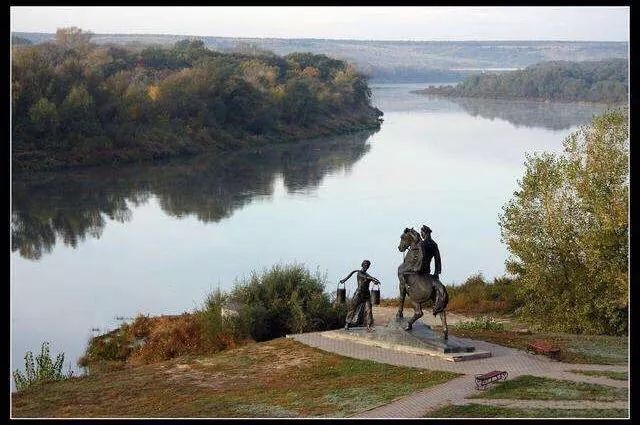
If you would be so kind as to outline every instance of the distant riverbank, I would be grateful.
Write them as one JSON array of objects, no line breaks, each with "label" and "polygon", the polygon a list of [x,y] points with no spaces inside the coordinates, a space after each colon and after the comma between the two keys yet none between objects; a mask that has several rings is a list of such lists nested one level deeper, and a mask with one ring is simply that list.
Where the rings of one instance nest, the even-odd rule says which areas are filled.
[{"label": "distant riverbank", "polygon": [[206,49],[202,40],[182,40],[170,47],[144,46],[135,48],[92,43],[91,34],[76,28],[58,29],[55,41],[32,45],[12,46],[12,166],[14,171],[59,168],[83,165],[111,164],[213,151],[221,154],[245,148],[379,128],[382,112],[371,104],[371,91],[366,77],[345,61],[308,53],[293,53],[283,56],[261,51],[250,53],[223,53]]},{"label": "distant riverbank", "polygon": [[457,85],[441,86],[430,86],[424,89],[415,91],[411,93],[436,95],[461,98],[489,98],[493,99],[568,102],[581,102],[618,105],[625,104],[628,100],[628,61],[623,58],[589,62],[573,62],[563,61],[545,62],[530,66],[522,70],[498,73],[486,72],[473,75]]}]

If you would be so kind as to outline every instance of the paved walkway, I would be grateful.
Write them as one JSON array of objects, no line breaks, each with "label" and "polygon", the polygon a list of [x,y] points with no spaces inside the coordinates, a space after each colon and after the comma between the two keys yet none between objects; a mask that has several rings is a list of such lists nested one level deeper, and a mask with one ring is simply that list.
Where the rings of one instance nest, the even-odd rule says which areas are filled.
[{"label": "paved walkway", "polygon": [[[492,357],[488,358],[455,363],[429,356],[405,353],[384,348],[366,345],[351,341],[324,337],[322,332],[291,335],[293,339],[322,350],[354,358],[371,360],[396,365],[461,373],[465,375],[438,386],[422,390],[403,398],[382,406],[361,413],[356,417],[374,417],[378,418],[401,417],[424,417],[428,412],[448,404],[466,404],[480,402],[480,399],[468,400],[467,396],[476,392],[473,375],[495,370],[507,370],[511,379],[522,374],[598,384],[622,388],[628,388],[628,382],[603,377],[589,376],[567,372],[572,369],[619,371],[628,371],[628,366],[612,365],[572,364],[557,362],[542,356],[535,356],[526,352],[486,342],[461,338],[472,344],[479,350],[492,351]],[[568,401],[557,405],[591,406],[582,402]],[[507,400],[497,401],[491,400],[490,404],[505,402],[525,406],[521,401]],[[548,403],[536,400],[533,404],[539,407],[546,407]],[[628,400],[615,404],[616,408],[629,406]]]}]

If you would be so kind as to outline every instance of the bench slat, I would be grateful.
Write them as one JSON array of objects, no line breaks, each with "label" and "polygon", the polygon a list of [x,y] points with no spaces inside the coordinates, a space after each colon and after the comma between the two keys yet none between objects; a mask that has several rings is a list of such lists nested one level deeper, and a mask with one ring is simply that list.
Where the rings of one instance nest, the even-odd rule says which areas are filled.
[{"label": "bench slat", "polygon": [[482,380],[485,379],[489,379],[493,377],[498,376],[503,373],[505,372],[503,371],[492,371],[478,376],[477,377],[477,378]]}]

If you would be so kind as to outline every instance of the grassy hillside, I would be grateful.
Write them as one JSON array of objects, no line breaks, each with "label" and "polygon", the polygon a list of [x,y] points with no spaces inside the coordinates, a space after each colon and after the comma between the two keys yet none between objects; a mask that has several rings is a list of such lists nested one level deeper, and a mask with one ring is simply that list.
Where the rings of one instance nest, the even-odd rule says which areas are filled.
[{"label": "grassy hillside", "polygon": [[311,416],[344,417],[369,409],[422,389],[437,385],[456,377],[456,373],[422,370],[348,358],[319,350],[285,338],[251,345],[207,356],[186,356],[159,363],[135,367],[122,367],[96,372],[90,375],[42,385],[12,394],[12,413],[14,417],[222,417],[307,417]]}]

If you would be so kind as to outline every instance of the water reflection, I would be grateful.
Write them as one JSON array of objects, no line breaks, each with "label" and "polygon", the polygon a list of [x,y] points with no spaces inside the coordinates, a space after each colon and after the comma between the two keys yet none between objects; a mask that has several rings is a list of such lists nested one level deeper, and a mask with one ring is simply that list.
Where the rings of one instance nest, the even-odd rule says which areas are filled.
[{"label": "water reflection", "polygon": [[39,174],[28,179],[13,179],[13,201],[11,222],[12,251],[18,251],[22,257],[35,260],[52,251],[56,244],[61,242],[74,248],[88,238],[100,238],[107,221],[104,217],[121,222],[131,220],[132,208],[146,203],[151,195],[155,195],[165,214],[178,218],[193,215],[203,222],[216,222],[228,217],[257,197],[272,195],[276,177],[281,176],[287,192],[310,191],[318,187],[326,175],[341,170],[347,170],[369,150],[367,140],[374,132],[365,131],[343,136],[261,149],[251,152],[238,153],[219,158],[207,156],[169,161],[162,164],[134,165],[116,168],[96,168],[54,173]]},{"label": "water reflection", "polygon": [[450,98],[452,102],[460,106],[468,114],[492,120],[497,119],[505,120],[517,127],[539,127],[554,130],[563,130],[589,122],[594,115],[600,114],[606,109],[606,105],[576,103],[572,104],[552,102],[520,101],[514,101],[491,99],[465,98]]},{"label": "water reflection", "polygon": [[[405,85],[390,84],[374,86],[374,104],[387,114],[395,112],[418,112],[439,114],[462,113],[477,117],[493,120],[498,119],[506,121],[517,127],[542,128],[556,131],[568,129],[589,122],[594,115],[600,114],[606,109],[606,105],[579,103],[542,102],[522,100],[507,100],[472,98],[450,98],[440,96],[417,94],[412,91],[424,89],[425,84]],[[429,84],[439,86],[445,84]]]}]

